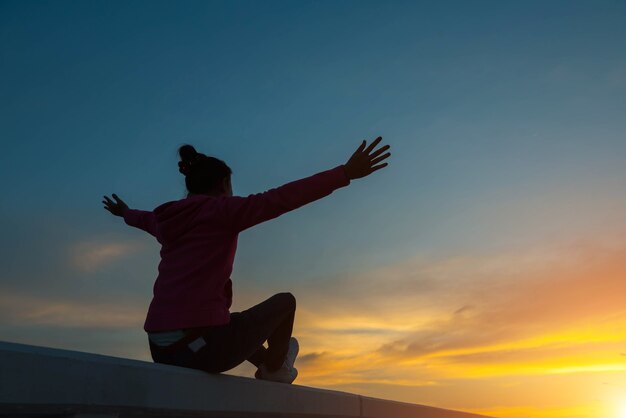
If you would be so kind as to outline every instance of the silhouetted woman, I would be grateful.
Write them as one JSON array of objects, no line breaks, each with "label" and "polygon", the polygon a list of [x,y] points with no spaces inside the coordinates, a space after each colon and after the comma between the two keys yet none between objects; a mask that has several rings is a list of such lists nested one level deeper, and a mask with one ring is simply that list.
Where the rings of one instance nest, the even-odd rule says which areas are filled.
[{"label": "silhouetted woman", "polygon": [[298,372],[293,365],[298,352],[298,341],[291,336],[297,302],[291,293],[280,293],[243,312],[229,313],[232,300],[232,284],[230,280],[239,232],[329,195],[335,190],[348,185],[351,180],[365,177],[388,164],[380,162],[389,157],[389,145],[374,149],[383,138],[379,137],[368,146],[364,140],[346,164],[265,192],[243,197],[232,196],[231,170],[222,160],[199,153],[190,145],[180,147],[179,171],[184,174],[188,195],[185,199],[164,203],[152,211],[131,210],[118,196],[104,197],[105,208],[114,215],[123,217],[127,224],[141,229],[156,237],[161,246],[161,259],[144,328],[147,333],[152,357],[155,362],[199,369],[212,373],[227,371],[247,360],[257,366],[256,378],[288,383],[292,383]]}]

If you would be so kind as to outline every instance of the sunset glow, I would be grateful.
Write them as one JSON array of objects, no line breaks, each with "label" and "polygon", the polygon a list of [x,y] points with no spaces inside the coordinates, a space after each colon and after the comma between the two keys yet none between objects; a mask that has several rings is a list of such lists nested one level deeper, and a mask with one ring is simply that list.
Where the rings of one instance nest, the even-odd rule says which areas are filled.
[{"label": "sunset glow", "polygon": [[[498,417],[610,417],[614,415],[616,393],[624,393],[626,365],[626,248],[599,252],[586,243],[584,260],[577,256],[582,249],[544,249],[542,261],[537,260],[522,280],[516,278],[519,270],[531,258],[530,254],[502,255],[455,262],[451,260],[426,261],[421,257],[354,277],[346,277],[323,289],[306,288],[301,291],[297,332],[306,350],[297,362],[302,373],[301,384],[347,390],[406,401],[459,408]],[[425,275],[417,280],[431,283],[422,294],[405,294],[400,290],[415,283],[409,277],[417,271]],[[357,281],[374,292],[348,300],[344,294]],[[500,407],[490,408],[470,406],[490,403],[495,396]],[[455,404],[448,403],[451,391],[455,393]],[[460,278],[460,271],[472,279],[465,281]],[[472,390],[464,395],[463,386],[471,386]],[[526,406],[520,406],[520,399],[526,399]],[[384,286],[393,282],[395,289]],[[368,306],[368,316],[361,306]]]}]

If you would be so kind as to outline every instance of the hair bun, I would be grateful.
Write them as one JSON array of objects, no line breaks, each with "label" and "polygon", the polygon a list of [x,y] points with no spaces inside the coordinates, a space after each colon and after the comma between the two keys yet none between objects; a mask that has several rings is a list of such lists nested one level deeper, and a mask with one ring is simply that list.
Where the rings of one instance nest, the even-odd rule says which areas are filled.
[{"label": "hair bun", "polygon": [[179,172],[187,176],[190,171],[192,165],[201,155],[195,149],[192,145],[186,144],[181,146],[178,151],[181,159],[178,163],[179,168]]},{"label": "hair bun", "polygon": [[194,160],[197,156],[198,154],[194,147],[192,145],[186,144],[182,146],[181,146],[178,151],[181,159],[183,162],[190,162]]},{"label": "hair bun", "polygon": [[222,161],[214,157],[208,156],[202,153],[198,153],[192,145],[185,144],[179,147],[178,151],[181,161],[178,162],[179,172],[185,175],[185,184],[189,193],[200,194],[205,194],[218,190],[223,179],[227,178],[232,174],[232,170]]}]

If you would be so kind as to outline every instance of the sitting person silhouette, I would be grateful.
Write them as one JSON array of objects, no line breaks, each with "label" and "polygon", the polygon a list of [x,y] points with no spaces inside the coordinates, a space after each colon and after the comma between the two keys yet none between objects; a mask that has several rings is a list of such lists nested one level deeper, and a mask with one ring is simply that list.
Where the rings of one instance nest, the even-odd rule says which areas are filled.
[{"label": "sitting person silhouette", "polygon": [[167,202],[150,211],[130,209],[116,194],[112,194],[113,200],[104,195],[104,208],[114,215],[122,217],[128,225],[144,230],[154,236],[161,245],[161,259],[144,328],[148,335],[149,346],[154,362],[198,369],[211,373],[227,371],[247,360],[257,367],[255,378],[291,384],[298,375],[294,363],[299,349],[297,340],[291,336],[297,302],[291,293],[280,293],[245,311],[230,313],[232,298],[231,275],[239,232],[331,194],[334,190],[349,185],[350,181],[367,176],[388,165],[381,162],[390,156],[388,145],[374,149],[383,138],[379,137],[369,145],[364,141],[345,164],[264,192],[243,197],[232,196],[231,170],[222,160],[199,153],[190,144],[179,147],[179,171],[184,174],[188,196],[182,200]]}]

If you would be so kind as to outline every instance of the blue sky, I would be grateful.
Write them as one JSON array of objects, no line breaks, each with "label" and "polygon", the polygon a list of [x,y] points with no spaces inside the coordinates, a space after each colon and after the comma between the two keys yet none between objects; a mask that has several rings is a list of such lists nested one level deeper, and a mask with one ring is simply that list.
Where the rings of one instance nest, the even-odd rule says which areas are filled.
[{"label": "blue sky", "polygon": [[[26,319],[18,306],[5,301],[1,338],[146,358],[141,313],[149,303],[158,260],[158,244],[102,210],[101,195],[116,193],[134,208],[149,209],[184,196],[184,178],[178,173],[176,149],[185,142],[226,161],[232,169],[235,195],[255,193],[344,163],[361,141],[381,135],[393,147],[389,167],[320,201],[242,234],[234,273],[236,309],[278,291],[305,289],[343,275],[358,275],[418,257],[429,259],[485,257],[582,242],[619,242],[624,236],[626,177],[626,60],[624,54],[626,3],[618,1],[423,1],[299,1],[295,2],[155,1],[0,1],[0,123],[3,148],[0,160],[2,238],[0,289],[8,298],[69,306],[79,302],[114,310],[117,302],[138,312],[135,321],[117,328],[105,320],[71,325],[63,314],[58,320]],[[120,351],[110,341],[134,340],[134,350]],[[89,316],[87,307],[69,313]]]}]

